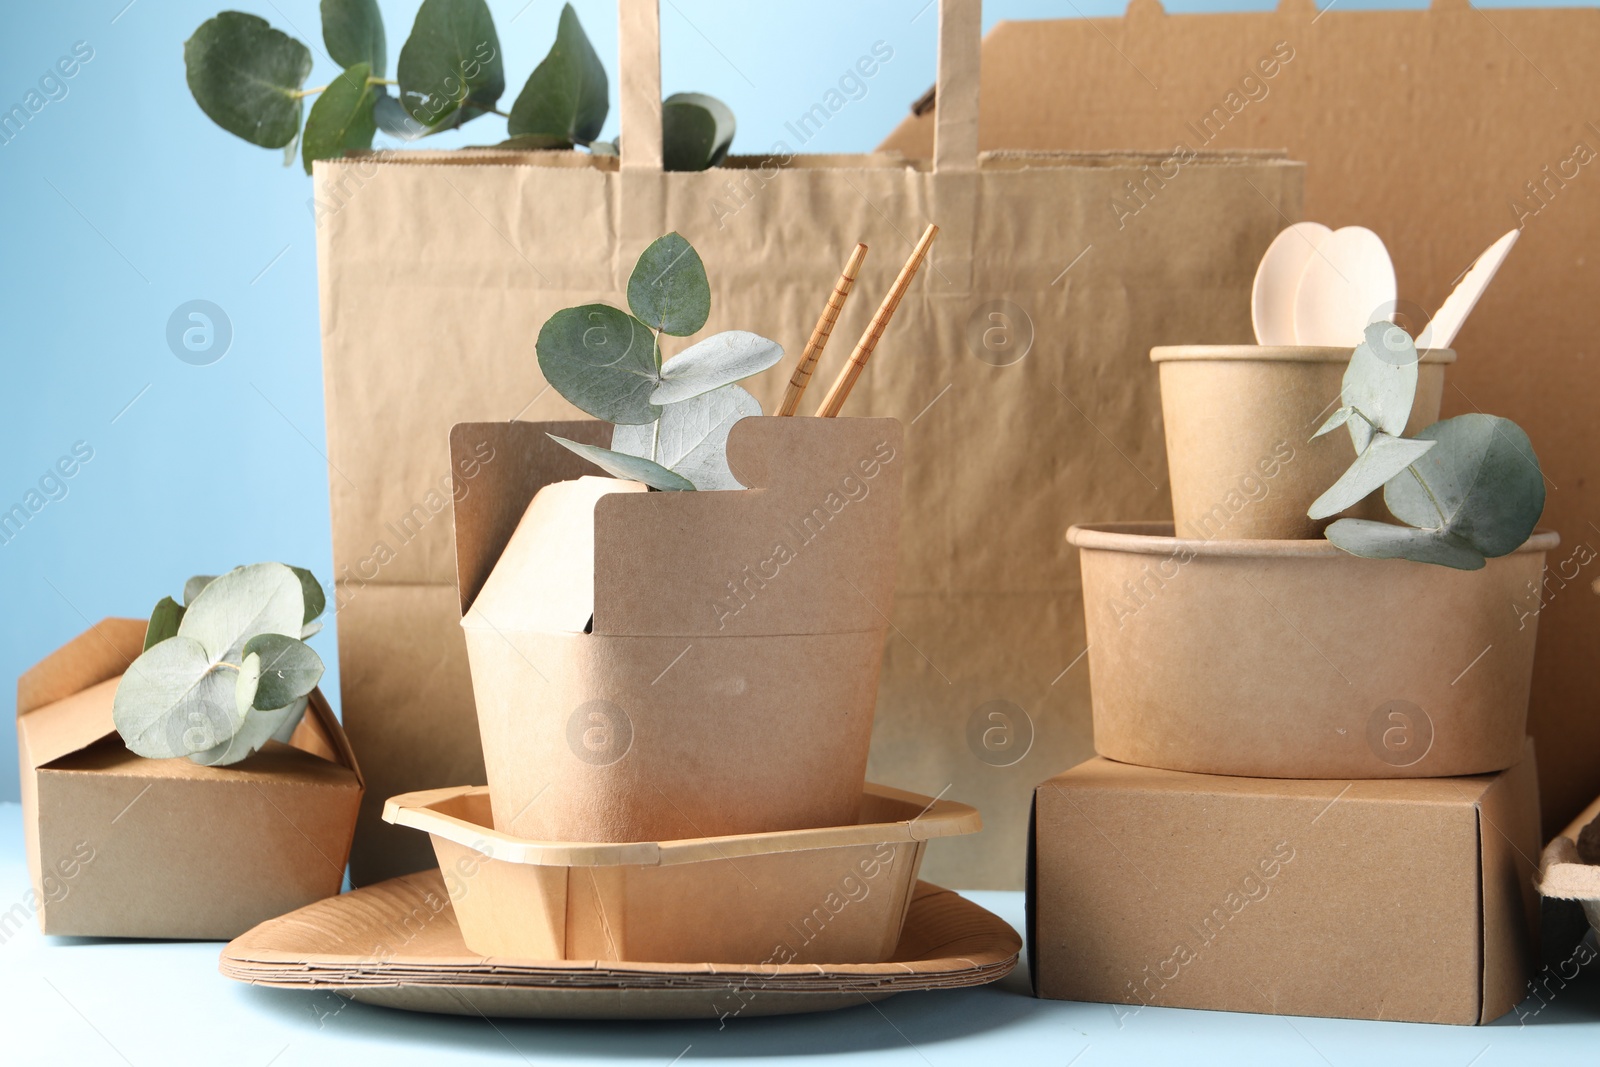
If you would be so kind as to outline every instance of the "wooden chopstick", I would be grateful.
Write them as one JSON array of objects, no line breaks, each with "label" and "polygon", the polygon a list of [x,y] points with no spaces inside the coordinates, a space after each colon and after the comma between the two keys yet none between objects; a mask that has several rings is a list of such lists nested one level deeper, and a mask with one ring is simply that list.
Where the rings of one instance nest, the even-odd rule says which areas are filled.
[{"label": "wooden chopstick", "polygon": [[813,374],[814,369],[824,350],[839,315],[851,291],[869,247],[858,242],[851,254],[829,297],[800,358],[781,403],[775,414],[779,416],[793,416]]},{"label": "wooden chopstick", "polygon": [[917,272],[938,232],[938,226],[930,224],[919,239],[911,255],[902,268],[893,285],[874,315],[867,329],[858,342],[847,363],[834,382],[816,415],[820,417],[836,417],[839,413]]}]

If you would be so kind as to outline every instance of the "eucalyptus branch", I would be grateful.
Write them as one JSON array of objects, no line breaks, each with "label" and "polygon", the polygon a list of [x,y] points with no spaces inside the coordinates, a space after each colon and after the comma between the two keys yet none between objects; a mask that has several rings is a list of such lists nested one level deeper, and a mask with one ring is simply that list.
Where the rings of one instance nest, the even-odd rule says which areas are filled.
[{"label": "eucalyptus branch", "polygon": [[[1344,417],[1358,453],[1350,467],[1307,511],[1311,518],[1329,518],[1357,505],[1380,489],[1389,512],[1403,524],[1348,518],[1338,519],[1327,528],[1327,538],[1348,553],[1375,558],[1401,558],[1464,569],[1483,568],[1487,559],[1513,552],[1529,538],[1543,510],[1545,482],[1525,433],[1509,420],[1476,413],[1438,422],[1409,438],[1403,437],[1416,396],[1419,375],[1413,341],[1399,327],[1387,322],[1368,325],[1363,343],[1354,350],[1341,387],[1342,410],[1317,433],[1330,431]],[[1435,485],[1416,465],[1426,455],[1430,471],[1439,471]]]},{"label": "eucalyptus branch", "polygon": [[[314,160],[339,158],[352,150],[371,149],[377,128],[393,133],[414,124],[413,137],[452,128],[489,113],[506,119],[509,139],[527,138],[541,147],[595,146],[609,112],[608,74],[569,3],[561,9],[555,41],[507,111],[499,105],[507,87],[500,41],[486,0],[423,0],[390,78],[386,33],[377,4],[323,3],[323,38],[328,56],[344,70],[341,77],[323,86],[304,87],[314,65],[311,48],[257,16],[226,10],[201,24],[183,47],[187,82],[199,107],[224,129],[259,147],[283,149],[297,144],[308,174]],[[666,167],[677,170],[702,170],[721,162],[735,132],[734,116],[724,103],[703,94],[679,93],[663,101],[662,126]]]}]

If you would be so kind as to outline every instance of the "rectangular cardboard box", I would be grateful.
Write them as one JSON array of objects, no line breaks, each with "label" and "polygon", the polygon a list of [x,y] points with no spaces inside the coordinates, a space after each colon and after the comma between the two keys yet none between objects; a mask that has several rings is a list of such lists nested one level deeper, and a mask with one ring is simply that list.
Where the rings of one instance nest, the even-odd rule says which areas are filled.
[{"label": "rectangular cardboard box", "polygon": [[[149,760],[126,750],[112,722],[112,701],[121,674],[141,651],[146,623],[135,619],[104,619],[19,678],[17,724],[25,836],[37,919],[45,934],[229,940],[263,921],[340,892],[364,782],[348,742],[320,692],[314,690],[305,716],[288,744],[273,743],[232,767],[207,767],[182,759]],[[0,924],[15,922],[8,912]]]},{"label": "rectangular cardboard box", "polygon": [[1049,780],[1036,789],[1028,885],[1028,942],[1035,993],[1044,998],[1111,1003],[1121,1015],[1152,1006],[1460,1024],[1486,1023],[1511,1010],[1524,995],[1537,940],[1538,907],[1532,883],[1539,846],[1537,774],[1530,741],[1523,762],[1499,774],[1457,778],[1377,781],[1302,781],[1236,778],[1140,768],[1095,758]]}]

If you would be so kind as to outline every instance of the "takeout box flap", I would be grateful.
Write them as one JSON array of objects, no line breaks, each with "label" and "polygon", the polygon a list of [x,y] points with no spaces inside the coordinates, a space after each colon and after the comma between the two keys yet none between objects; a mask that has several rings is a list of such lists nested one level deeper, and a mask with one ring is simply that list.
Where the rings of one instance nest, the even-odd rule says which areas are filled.
[{"label": "takeout box flap", "polygon": [[[147,624],[145,620],[110,617],[99,622],[39,662],[18,679],[18,727],[19,755],[25,770],[36,770],[116,734],[113,712],[113,695],[122,675],[141,653]],[[350,769],[365,785],[353,749],[319,688],[309,696],[307,712],[288,741],[289,745]],[[201,766],[183,759],[185,767]]]},{"label": "takeout box flap", "polygon": [[19,677],[17,702],[19,754],[27,771],[87,747],[115,732],[110,699],[95,692],[108,683],[111,688],[141,652],[147,623],[142,620],[112,617],[101,620],[29,669]]},{"label": "takeout box flap", "polygon": [[727,442],[730,467],[746,491],[643,492],[637,483],[595,478],[587,462],[579,472],[538,442],[577,424],[460,424],[452,430],[452,460],[459,472],[473,449],[492,441],[493,456],[455,503],[458,572],[466,626],[500,631],[581,632],[617,636],[734,636],[862,632],[886,627],[893,594],[899,525],[901,426],[897,420],[752,417],[736,423]]},{"label": "takeout box flap", "polygon": [[449,440],[453,486],[453,515],[460,610],[464,616],[482,588],[539,490],[551,484],[596,474],[594,465],[551,439],[551,434],[586,444],[609,447],[612,427],[595,419],[554,422],[512,422],[458,423],[450,429]]}]

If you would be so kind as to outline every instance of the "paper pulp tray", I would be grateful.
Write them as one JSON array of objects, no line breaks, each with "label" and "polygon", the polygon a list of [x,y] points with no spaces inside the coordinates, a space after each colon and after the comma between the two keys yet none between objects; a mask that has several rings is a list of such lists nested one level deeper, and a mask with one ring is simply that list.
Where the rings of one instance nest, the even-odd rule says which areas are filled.
[{"label": "paper pulp tray", "polygon": [[1348,555],[1326,540],[1198,540],[1173,538],[1170,524],[1124,523],[1071,527],[1066,537],[1080,549],[1096,752],[1133,765],[1214,774],[1283,778],[1378,778],[1455,776],[1503,771],[1522,757],[1545,553],[1559,543],[1554,532],[1537,531],[1522,547],[1476,571]]},{"label": "paper pulp tray", "polygon": [[1577,968],[1596,959],[1597,952],[1584,940],[1589,928],[1600,931],[1600,852],[1593,841],[1580,842],[1584,829],[1600,817],[1600,797],[1596,799],[1544,848],[1541,858],[1538,889],[1543,901],[1543,953],[1545,967],[1538,980],[1539,984],[1555,979],[1557,985],[1576,977]]},{"label": "paper pulp tray", "polygon": [[418,792],[389,799],[383,819],[430,833],[466,947],[487,956],[533,959],[589,959],[601,961],[757,963],[876,963],[888,959],[898,942],[927,839],[978,832],[980,815],[969,806],[868,784],[858,825],[662,842],[566,843],[523,840],[491,829],[487,787],[464,787]]}]

